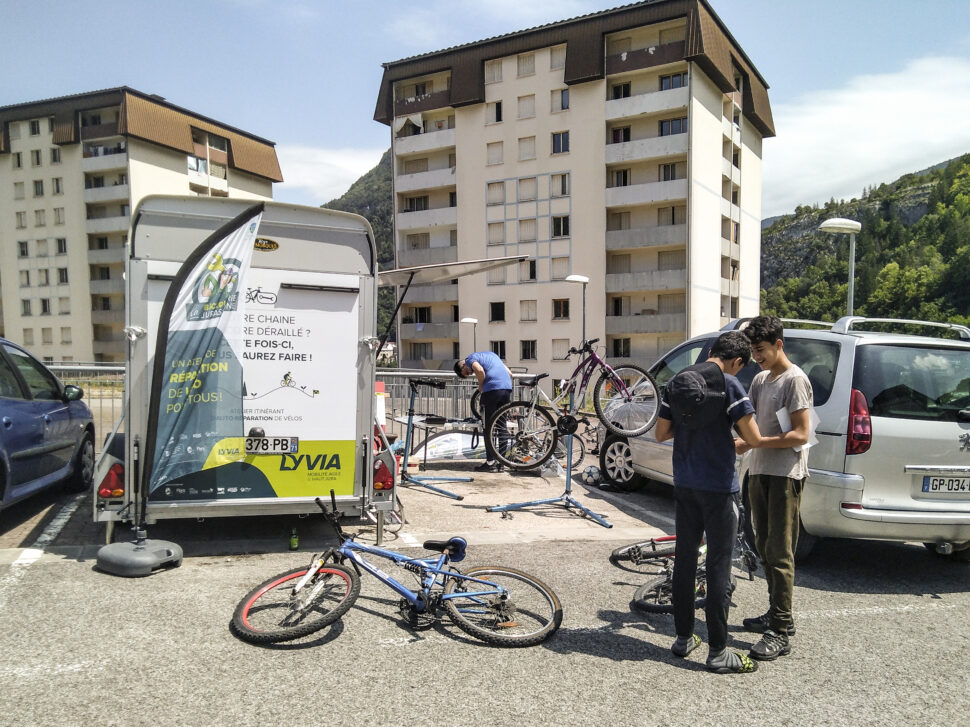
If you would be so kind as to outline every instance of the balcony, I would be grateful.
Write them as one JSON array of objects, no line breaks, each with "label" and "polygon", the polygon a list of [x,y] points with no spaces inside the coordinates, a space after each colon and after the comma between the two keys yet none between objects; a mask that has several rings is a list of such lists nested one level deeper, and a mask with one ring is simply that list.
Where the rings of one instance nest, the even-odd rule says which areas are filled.
[{"label": "balcony", "polygon": [[403,155],[447,148],[454,148],[456,144],[456,137],[455,128],[432,131],[410,136],[399,137],[394,139],[394,150],[396,155]]},{"label": "balcony", "polygon": [[683,133],[664,136],[652,137],[624,142],[607,144],[605,148],[605,163],[611,164],[636,161],[645,159],[681,156],[686,155],[688,148],[688,134]]},{"label": "balcony", "polygon": [[450,370],[454,362],[454,358],[444,359],[406,359],[401,361],[401,369],[428,370]]},{"label": "balcony", "polygon": [[124,310],[94,310],[91,314],[91,321],[94,324],[109,325],[122,325],[125,320],[125,314]]},{"label": "balcony", "polygon": [[454,167],[410,174],[402,174],[396,177],[394,187],[396,192],[404,192],[442,187],[456,187],[456,176]]},{"label": "balcony", "polygon": [[402,339],[418,339],[422,340],[433,339],[458,339],[459,335],[459,325],[456,321],[446,323],[412,323],[410,324],[402,323],[400,327],[400,334]]},{"label": "balcony", "polygon": [[736,298],[739,297],[739,281],[735,280],[733,281],[725,278],[721,278],[720,286],[721,296],[728,296]]},{"label": "balcony", "polygon": [[120,246],[106,249],[89,249],[87,258],[88,264],[123,264],[125,248]]},{"label": "balcony", "polygon": [[607,188],[605,192],[605,199],[606,207],[630,206],[644,204],[687,199],[687,181],[683,179],[664,182],[654,182]]},{"label": "balcony", "polygon": [[689,98],[688,88],[681,88],[637,94],[626,98],[607,100],[605,107],[605,113],[607,121],[659,113],[687,107]]},{"label": "balcony", "polygon": [[730,118],[722,118],[722,132],[723,136],[732,140],[739,144],[740,140],[740,129]]},{"label": "balcony", "polygon": [[411,286],[408,290],[407,297],[407,302],[411,304],[422,303],[449,302],[458,302],[458,285],[443,283],[440,284],[422,285]]},{"label": "balcony", "polygon": [[394,116],[404,116],[411,115],[430,110],[448,107],[451,105],[451,93],[449,88],[439,91],[412,98],[396,99],[394,105]]},{"label": "balcony", "polygon": [[99,203],[117,201],[127,201],[129,198],[129,184],[116,184],[100,187],[85,188],[84,193],[84,203]]},{"label": "balcony", "polygon": [[729,239],[721,237],[721,255],[738,261],[740,258],[740,247],[738,243],[732,243]]},{"label": "balcony", "polygon": [[457,246],[441,247],[406,250],[398,250],[397,255],[397,263],[398,267],[409,267],[413,266],[455,262],[457,261]]},{"label": "balcony", "polygon": [[607,231],[606,236],[606,251],[625,250],[666,245],[685,245],[687,241],[687,224],[672,225],[654,226],[614,231]]},{"label": "balcony", "polygon": [[117,121],[114,121],[95,125],[81,127],[81,137],[82,141],[86,141],[94,139],[116,136],[120,135]]},{"label": "balcony", "polygon": [[93,151],[85,151],[82,161],[82,171],[86,173],[113,170],[124,170],[127,168],[128,156],[125,149],[109,148],[98,147],[96,153]]},{"label": "balcony", "polygon": [[661,270],[627,273],[614,273],[606,275],[605,289],[606,293],[616,293],[632,291],[660,291],[682,289],[686,287],[687,276],[685,268],[677,270]]},{"label": "balcony", "polygon": [[119,277],[118,279],[98,280],[90,280],[89,292],[94,295],[120,294],[124,294],[125,290],[125,285],[124,280]]},{"label": "balcony", "polygon": [[740,180],[740,169],[733,164],[731,160],[722,158],[722,176],[736,182]]},{"label": "balcony", "polygon": [[663,44],[612,55],[606,57],[605,69],[607,76],[677,62],[684,59],[685,49],[685,40],[671,43]]},{"label": "balcony", "polygon": [[125,340],[125,337],[123,333],[113,336],[107,339],[103,338],[93,340],[93,353],[98,354],[118,356],[118,360],[124,361],[126,353]]},{"label": "balcony", "polygon": [[721,198],[720,203],[722,217],[735,221],[740,221],[740,210],[738,206],[733,204],[729,199]]},{"label": "balcony", "polygon": [[443,207],[432,209],[409,212],[399,212],[396,217],[396,228],[400,231],[412,229],[421,229],[442,226],[457,226],[457,207]]},{"label": "balcony", "polygon": [[611,316],[606,316],[606,335],[612,335],[649,334],[679,332],[686,331],[686,313],[669,313],[667,314],[658,314]]},{"label": "balcony", "polygon": [[122,232],[128,232],[130,221],[128,214],[123,216],[113,216],[109,217],[86,219],[86,230],[88,234],[98,234]]}]

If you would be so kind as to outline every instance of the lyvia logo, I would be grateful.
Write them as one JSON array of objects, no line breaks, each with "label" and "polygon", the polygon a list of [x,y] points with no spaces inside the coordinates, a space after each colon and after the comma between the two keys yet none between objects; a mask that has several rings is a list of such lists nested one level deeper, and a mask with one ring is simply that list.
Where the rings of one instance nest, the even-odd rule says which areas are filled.
[{"label": "lyvia logo", "polygon": [[211,257],[193,285],[192,298],[187,307],[186,318],[190,321],[205,320],[221,316],[223,312],[236,310],[238,302],[239,273],[242,263],[236,258],[225,258],[217,251]]},{"label": "lyvia logo", "polygon": [[341,470],[339,454],[334,454],[329,456],[325,454],[320,454],[312,457],[307,454],[302,455],[282,454],[281,458],[279,471],[294,471],[303,468],[309,471],[321,471],[334,469]]}]

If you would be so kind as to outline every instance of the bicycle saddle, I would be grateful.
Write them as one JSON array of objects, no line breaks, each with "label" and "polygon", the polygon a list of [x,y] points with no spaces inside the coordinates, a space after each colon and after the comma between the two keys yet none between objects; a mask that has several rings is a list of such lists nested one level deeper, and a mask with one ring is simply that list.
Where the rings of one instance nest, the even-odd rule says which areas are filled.
[{"label": "bicycle saddle", "polygon": [[465,556],[465,550],[467,546],[467,542],[463,537],[455,536],[446,541],[426,541],[422,544],[425,549],[449,554],[451,562],[460,562]]},{"label": "bicycle saddle", "polygon": [[537,385],[540,380],[549,376],[548,372],[524,379],[520,379],[518,382],[520,386],[527,387],[533,387]]},{"label": "bicycle saddle", "polygon": [[439,379],[409,379],[409,384],[412,386],[422,385],[437,389],[444,389],[446,386],[446,382]]}]

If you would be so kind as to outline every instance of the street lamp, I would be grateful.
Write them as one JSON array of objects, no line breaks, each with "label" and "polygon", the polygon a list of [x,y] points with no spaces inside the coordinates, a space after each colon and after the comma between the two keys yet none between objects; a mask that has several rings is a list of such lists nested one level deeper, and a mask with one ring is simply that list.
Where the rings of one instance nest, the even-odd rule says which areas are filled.
[{"label": "street lamp", "polygon": [[581,283],[583,287],[582,327],[582,341],[585,345],[586,337],[586,287],[589,281],[587,276],[576,274],[570,274],[565,279],[566,282]]},{"label": "street lamp", "polygon": [[460,319],[460,323],[469,323],[473,325],[473,352],[477,352],[477,327],[478,319],[470,317]]},{"label": "street lamp", "polygon": [[855,234],[861,230],[861,223],[856,221],[843,218],[832,218],[822,222],[818,230],[838,234],[848,234],[850,239],[849,248],[849,262],[847,308],[847,315],[853,315],[854,309],[854,279],[855,257]]}]

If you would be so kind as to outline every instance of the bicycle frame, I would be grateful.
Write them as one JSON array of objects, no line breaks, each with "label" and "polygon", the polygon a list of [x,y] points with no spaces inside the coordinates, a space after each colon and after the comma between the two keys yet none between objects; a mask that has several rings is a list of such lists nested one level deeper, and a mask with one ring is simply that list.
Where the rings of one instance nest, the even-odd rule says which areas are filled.
[{"label": "bicycle frame", "polygon": [[[613,374],[614,370],[593,350],[588,342],[584,342],[583,349],[578,353],[582,354],[588,348],[589,355],[578,364],[573,372],[567,380],[567,384],[559,395],[552,400],[537,386],[538,393],[550,406],[564,413],[575,414],[577,409],[585,399],[587,390],[594,371],[599,370]],[[574,395],[572,408],[562,405],[563,400],[568,398],[571,391]],[[630,394],[622,380],[618,379],[625,397]],[[580,382],[579,386],[574,389],[574,384],[578,378]]]}]

